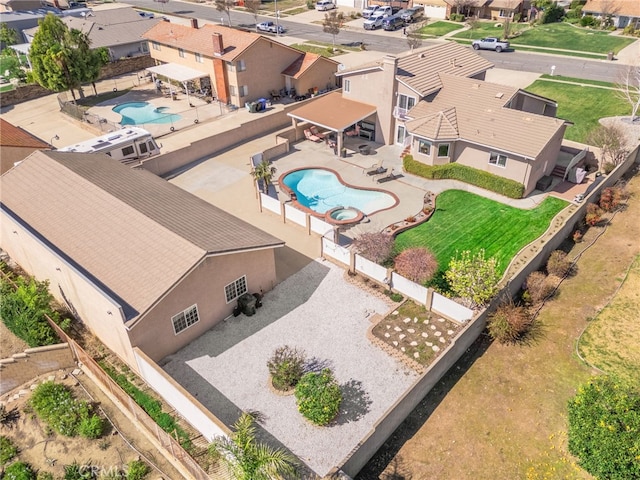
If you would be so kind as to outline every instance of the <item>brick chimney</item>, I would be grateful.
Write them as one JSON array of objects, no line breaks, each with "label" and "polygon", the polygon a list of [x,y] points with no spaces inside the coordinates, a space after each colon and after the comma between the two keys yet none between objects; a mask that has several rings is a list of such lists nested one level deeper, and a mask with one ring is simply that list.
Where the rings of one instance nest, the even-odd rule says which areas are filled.
[{"label": "brick chimney", "polygon": [[223,43],[222,34],[216,32],[212,34],[213,46],[213,50],[215,55],[220,56],[224,53],[224,48]]},{"label": "brick chimney", "polygon": [[191,28],[196,29],[198,29],[198,19],[196,18],[191,18],[190,20]]}]

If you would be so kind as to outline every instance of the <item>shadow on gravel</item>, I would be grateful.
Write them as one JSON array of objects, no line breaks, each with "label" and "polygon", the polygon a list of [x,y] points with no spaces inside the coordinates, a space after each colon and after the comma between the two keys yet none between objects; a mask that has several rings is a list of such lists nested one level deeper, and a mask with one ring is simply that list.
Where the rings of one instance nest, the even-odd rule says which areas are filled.
[{"label": "shadow on gravel", "polygon": [[[481,357],[492,343],[491,339],[487,335],[482,334],[448,372],[433,388],[393,433],[357,475],[354,480],[408,480],[412,478],[412,473],[402,464],[402,458],[398,454],[405,442],[413,437],[423,425],[449,392],[457,383],[474,363],[477,359]],[[392,471],[382,475],[388,466]]]},{"label": "shadow on gravel", "polygon": [[342,403],[340,407],[340,413],[336,421],[336,425],[341,425],[359,420],[367,414],[370,410],[371,401],[368,394],[363,388],[361,382],[353,379],[339,386],[343,396]]}]

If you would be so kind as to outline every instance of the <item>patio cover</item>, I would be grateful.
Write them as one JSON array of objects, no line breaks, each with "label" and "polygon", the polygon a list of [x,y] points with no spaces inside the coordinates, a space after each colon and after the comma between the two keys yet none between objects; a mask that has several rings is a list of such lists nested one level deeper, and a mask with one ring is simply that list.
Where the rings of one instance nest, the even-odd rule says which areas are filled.
[{"label": "patio cover", "polygon": [[208,74],[198,70],[187,67],[174,63],[168,63],[147,68],[146,70],[155,74],[163,76],[182,83],[199,78],[208,76]]},{"label": "patio cover", "polygon": [[327,129],[338,132],[342,132],[349,127],[375,113],[376,113],[376,106],[347,99],[343,97],[341,91],[336,91],[324,95],[313,101],[309,102],[303,106],[288,113],[289,116],[295,119],[308,122]]}]

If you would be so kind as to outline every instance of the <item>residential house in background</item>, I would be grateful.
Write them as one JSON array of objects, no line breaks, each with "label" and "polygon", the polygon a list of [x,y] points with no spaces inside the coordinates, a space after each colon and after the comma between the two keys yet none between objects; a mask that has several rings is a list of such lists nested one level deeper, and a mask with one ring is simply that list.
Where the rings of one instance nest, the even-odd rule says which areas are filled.
[{"label": "residential house in background", "polygon": [[527,0],[470,0],[463,2],[456,0],[443,0],[447,3],[446,12],[446,17],[449,18],[452,13],[459,13],[464,15],[469,18],[474,17],[481,19],[502,20],[507,18],[513,20],[514,16],[518,14],[523,15],[528,11],[529,3]]},{"label": "residential house in background", "polygon": [[21,11],[36,10],[46,5],[46,3],[41,0],[0,0],[0,12]]},{"label": "residential house in background", "polygon": [[556,165],[566,126],[565,120],[555,118],[557,106],[554,101],[514,88],[448,74],[439,74],[441,86],[437,92],[419,102],[405,114],[404,128],[410,139],[409,147],[414,159],[428,165],[440,165],[454,162],[507,178],[523,184],[525,196],[535,189],[537,183],[543,176],[551,174]]},{"label": "residential house in background", "polygon": [[602,19],[610,16],[614,26],[618,28],[624,28],[630,25],[635,29],[640,29],[640,1],[636,0],[588,0],[582,9],[583,16],[590,15]]},{"label": "residential house in background", "polygon": [[[217,25],[207,25],[200,27],[194,18],[190,27],[166,22],[159,23],[143,36],[151,42],[151,55],[159,65],[163,64],[165,75],[176,79],[182,76],[181,72],[190,71],[197,75],[201,73],[200,88],[211,88],[212,96],[225,103],[241,106],[260,98],[270,98],[270,93],[285,89],[305,93],[310,89],[321,91],[333,88],[335,84],[334,74],[337,70],[338,63],[325,57],[305,53],[280,43],[272,38],[254,33]],[[172,77],[172,70],[177,73]]]},{"label": "residential house in background", "polygon": [[3,249],[30,274],[50,281],[50,291],[109,348],[133,368],[138,369],[132,347],[138,347],[155,362],[175,352],[233,313],[239,295],[271,290],[276,283],[275,250],[285,243],[143,169],[132,169],[106,155],[43,151],[37,151],[3,175],[0,219]]},{"label": "residential house in background", "polygon": [[0,174],[4,173],[14,166],[15,163],[21,161],[34,151],[39,150],[52,149],[50,144],[40,139],[23,129],[12,124],[1,118],[0,119]]},{"label": "residential house in background", "polygon": [[[141,17],[131,6],[85,13],[85,16],[66,16],[61,19],[71,29],[75,29],[87,34],[93,48],[106,48],[112,61],[127,57],[131,57],[150,54],[147,40],[142,37],[145,32],[161,21],[160,19]],[[27,41],[31,43],[38,27],[24,31]]]}]

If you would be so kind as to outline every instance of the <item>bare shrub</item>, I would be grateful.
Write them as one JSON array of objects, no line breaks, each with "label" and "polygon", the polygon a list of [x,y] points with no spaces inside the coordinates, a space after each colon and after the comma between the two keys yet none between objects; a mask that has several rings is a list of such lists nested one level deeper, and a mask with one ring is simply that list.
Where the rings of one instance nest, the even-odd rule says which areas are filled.
[{"label": "bare shrub", "polygon": [[598,205],[594,203],[590,203],[587,207],[587,212],[585,216],[585,222],[590,226],[595,226],[601,221],[604,211]]},{"label": "bare shrub", "polygon": [[551,254],[547,262],[546,268],[549,275],[554,275],[558,277],[563,277],[568,274],[571,268],[571,263],[568,259],[566,253],[560,250],[554,250]]},{"label": "bare shrub", "polygon": [[600,125],[589,135],[589,143],[593,144],[601,149],[603,163],[611,163],[616,166],[622,163],[625,159],[630,151],[624,130],[622,126],[618,124]]},{"label": "bare shrub", "polygon": [[422,284],[432,278],[438,267],[437,261],[435,257],[430,251],[425,248],[413,248],[405,250],[398,255],[395,260],[395,270],[401,275],[415,282]]},{"label": "bare shrub", "polygon": [[606,212],[610,212],[615,210],[623,201],[623,193],[621,188],[617,187],[608,187],[603,190],[600,197],[599,202],[600,208]]},{"label": "bare shrub", "polygon": [[551,280],[543,272],[538,271],[530,273],[526,280],[526,290],[528,294],[528,298],[532,304],[536,304],[540,303],[552,294],[554,286]]},{"label": "bare shrub", "polygon": [[286,391],[296,386],[298,382],[304,374],[304,368],[306,360],[305,352],[285,345],[276,349],[270,360],[268,361],[267,365],[272,378],[272,384],[277,390]]},{"label": "bare shrub", "polygon": [[392,236],[379,232],[371,232],[365,233],[354,239],[353,245],[357,252],[366,258],[376,263],[380,264],[389,258],[392,252],[394,244],[394,240]]},{"label": "bare shrub", "polygon": [[501,343],[515,343],[527,333],[533,324],[534,320],[523,306],[516,305],[512,302],[508,302],[498,307],[497,310],[490,315],[487,324],[488,331],[490,336]]}]

